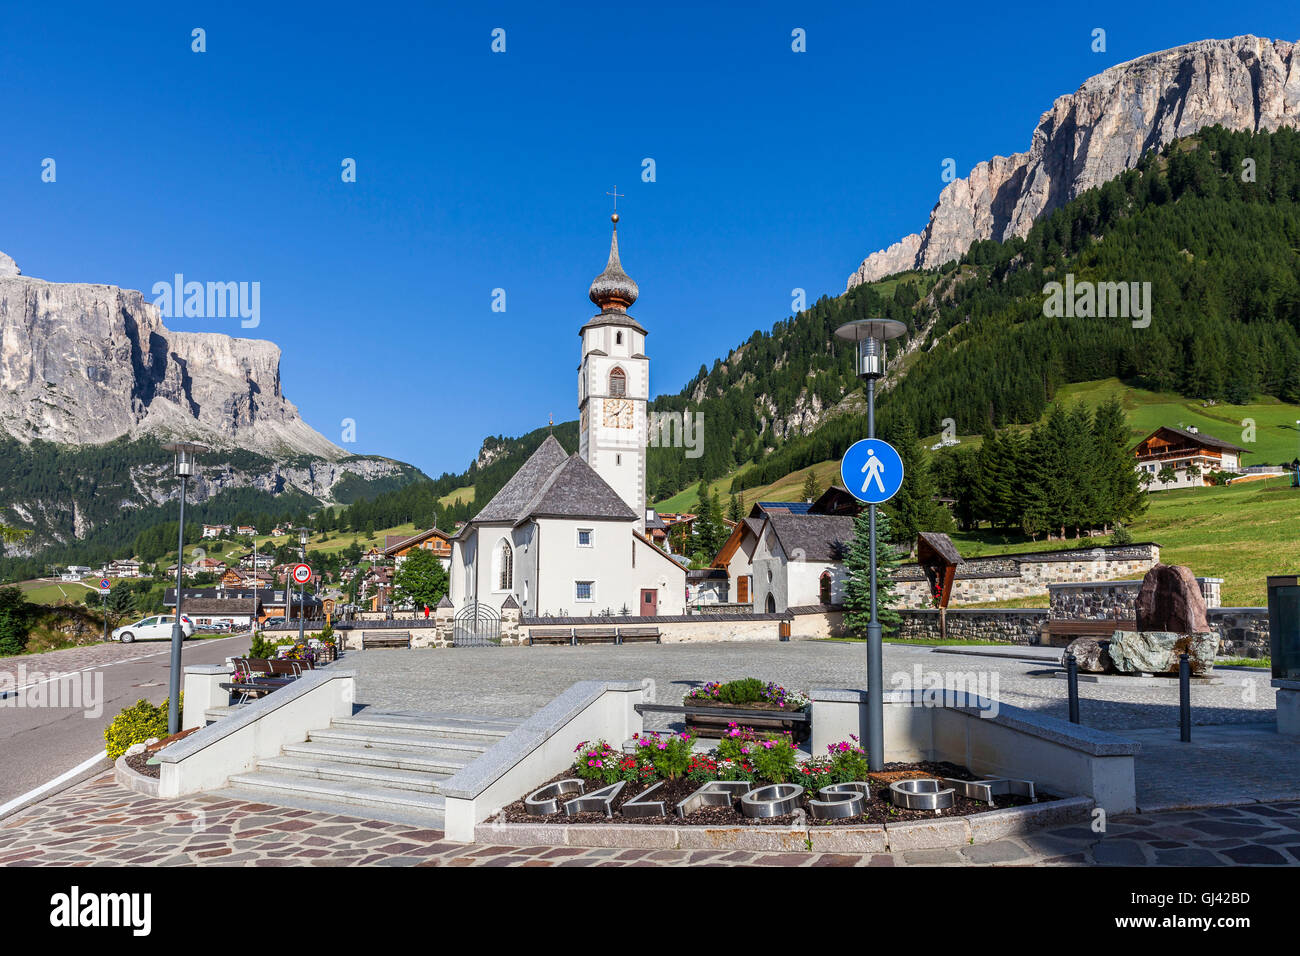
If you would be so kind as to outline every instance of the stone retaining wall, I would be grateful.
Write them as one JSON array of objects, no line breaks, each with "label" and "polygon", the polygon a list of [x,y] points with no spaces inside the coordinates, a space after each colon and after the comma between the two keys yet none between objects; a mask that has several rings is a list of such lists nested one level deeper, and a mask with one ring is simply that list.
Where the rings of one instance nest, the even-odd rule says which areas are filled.
[{"label": "stone retaining wall", "polygon": [[1259,658],[1270,656],[1270,631],[1267,607],[1231,607],[1208,609],[1207,616],[1211,627],[1219,634],[1221,641],[1219,654],[1223,656]]},{"label": "stone retaining wall", "polygon": [[[1053,620],[1071,620],[1136,619],[1136,601],[1142,584],[1142,580],[1048,584],[1050,615]],[[1208,610],[1220,607],[1220,590],[1223,579],[1198,577],[1197,580]]]},{"label": "stone retaining wall", "polygon": [[[1159,561],[1160,547],[1153,542],[1119,546],[1100,546],[1093,548],[1058,551],[1030,552],[966,559],[956,570],[951,603],[968,604],[1007,600],[1041,594],[1055,583],[1105,581],[1132,576],[1141,576]],[[930,587],[920,564],[900,565],[892,577],[905,607],[924,608],[931,605]]]},{"label": "stone retaining wall", "polygon": [[[946,614],[946,635],[948,639],[984,642],[991,641],[1022,645],[1037,644],[1041,630],[1048,620],[1047,609],[949,609]],[[900,609],[901,626],[897,636],[912,639],[937,639],[941,637],[939,614],[938,609]]]}]

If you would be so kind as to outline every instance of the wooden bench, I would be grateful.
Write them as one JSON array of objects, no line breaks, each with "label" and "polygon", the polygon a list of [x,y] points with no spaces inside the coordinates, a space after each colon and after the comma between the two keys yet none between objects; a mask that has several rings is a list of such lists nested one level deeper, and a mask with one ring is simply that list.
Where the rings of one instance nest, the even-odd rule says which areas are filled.
[{"label": "wooden bench", "polygon": [[404,648],[409,649],[411,645],[410,632],[395,632],[381,636],[371,636],[371,632],[365,631],[363,635],[362,650],[385,648]]},{"label": "wooden bench", "polygon": [[572,645],[574,642],[572,628],[540,628],[529,630],[529,644]]},{"label": "wooden bench", "polygon": [[289,684],[301,676],[303,670],[314,669],[310,661],[283,659],[233,658],[232,663],[240,680],[229,683],[221,683],[219,687],[239,694],[241,703],[251,697],[259,697]]},{"label": "wooden bench", "polygon": [[618,644],[618,629],[614,627],[595,627],[597,628],[574,629],[574,644]]},{"label": "wooden bench", "polygon": [[1043,632],[1047,646],[1066,646],[1078,637],[1086,637],[1109,638],[1115,630],[1136,631],[1136,620],[1094,619],[1095,620],[1075,619],[1073,620],[1048,620]]},{"label": "wooden bench", "polygon": [[624,627],[618,629],[618,640],[619,644],[646,642],[661,643],[661,633],[658,627]]}]

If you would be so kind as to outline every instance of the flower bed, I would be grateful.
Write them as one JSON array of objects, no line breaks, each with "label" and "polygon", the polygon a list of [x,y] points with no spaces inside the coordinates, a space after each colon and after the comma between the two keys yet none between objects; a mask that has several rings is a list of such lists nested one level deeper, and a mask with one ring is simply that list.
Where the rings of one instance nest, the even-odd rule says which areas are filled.
[{"label": "flower bed", "polygon": [[[855,739],[830,745],[827,754],[802,761],[790,736],[782,734],[762,734],[732,723],[716,749],[706,753],[693,751],[694,733],[637,735],[632,752],[619,751],[604,741],[586,742],[577,748],[574,768],[538,784],[539,788],[565,780],[581,779],[585,795],[621,783],[622,787],[610,802],[611,816],[598,811],[567,815],[561,805],[557,812],[543,815],[530,812],[523,799],[504,808],[502,816],[507,823],[676,825],[695,826],[785,826],[804,820],[811,827],[855,826],[913,821],[932,821],[937,817],[963,816],[1030,804],[1029,798],[1011,795],[997,796],[992,805],[958,795],[952,807],[941,811],[910,810],[895,806],[888,798],[888,784],[898,779],[944,777],[968,780],[982,779],[951,763],[888,763],[883,772],[869,772],[866,755]],[[736,781],[759,786],[774,784],[795,784],[803,788],[794,812],[772,817],[747,817],[738,808],[739,793],[727,806],[703,806],[683,818],[676,815],[676,806],[711,781]],[[807,803],[824,786],[857,781],[868,782],[871,791],[861,815],[829,820],[813,819]],[[648,799],[665,803],[664,816],[624,815],[621,808],[654,788]],[[1056,799],[1039,792],[1038,803]]]}]

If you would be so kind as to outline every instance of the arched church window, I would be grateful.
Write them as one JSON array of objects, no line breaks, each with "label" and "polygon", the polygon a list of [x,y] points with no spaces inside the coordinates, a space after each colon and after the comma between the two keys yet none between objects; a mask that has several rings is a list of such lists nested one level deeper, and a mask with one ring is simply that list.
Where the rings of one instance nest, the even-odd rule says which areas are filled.
[{"label": "arched church window", "polygon": [[821,603],[827,605],[831,604],[832,586],[832,576],[830,570],[825,570],[820,577],[819,586],[819,598]]},{"label": "arched church window", "polygon": [[615,333],[615,344],[619,345],[623,344],[623,333],[620,331]]},{"label": "arched church window", "polygon": [[609,379],[609,395],[612,397],[622,397],[626,395],[626,374],[621,368],[616,367],[610,372]]},{"label": "arched church window", "polygon": [[513,553],[510,544],[503,540],[498,549],[498,590],[506,591],[512,589],[513,579]]}]

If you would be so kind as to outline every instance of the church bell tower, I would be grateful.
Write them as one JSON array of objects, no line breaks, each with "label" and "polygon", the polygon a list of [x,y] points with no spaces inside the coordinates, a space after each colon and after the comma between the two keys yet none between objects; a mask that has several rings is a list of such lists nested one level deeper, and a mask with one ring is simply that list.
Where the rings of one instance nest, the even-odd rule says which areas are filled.
[{"label": "church bell tower", "polygon": [[647,403],[649,394],[648,358],[645,352],[646,330],[626,312],[638,297],[638,285],[623,270],[619,256],[617,225],[620,219],[616,211],[611,218],[614,224],[607,266],[591,284],[589,298],[600,310],[581,330],[581,357],[578,388],[580,436],[579,454],[620,496],[637,515],[636,529],[644,534],[646,494]]}]

